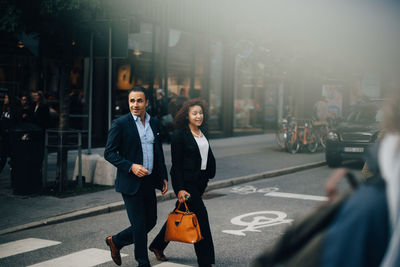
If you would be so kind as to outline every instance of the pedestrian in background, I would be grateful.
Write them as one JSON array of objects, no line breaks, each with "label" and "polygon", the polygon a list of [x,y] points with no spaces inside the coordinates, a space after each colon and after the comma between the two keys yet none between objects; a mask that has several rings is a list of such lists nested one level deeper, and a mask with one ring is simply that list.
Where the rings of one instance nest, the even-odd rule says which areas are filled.
[{"label": "pedestrian in background", "polygon": [[170,131],[172,128],[173,117],[172,115],[168,113],[168,102],[163,89],[159,88],[156,92],[156,113],[157,119],[158,117],[161,122],[161,140],[170,143]]},{"label": "pedestrian in background", "polygon": [[[171,147],[172,167],[170,172],[173,188],[178,200],[176,204],[185,202],[185,198],[189,198],[187,204],[190,210],[196,214],[202,235],[204,239],[194,244],[194,246],[199,266],[212,266],[215,262],[215,256],[213,242],[208,218],[208,214],[202,198],[209,180],[215,176],[216,168],[215,159],[210,146],[208,140],[204,134],[207,120],[207,108],[205,102],[199,99],[193,99],[185,102],[182,107],[178,112],[174,120],[175,129],[171,139]],[[158,260],[163,261],[167,260],[164,251],[168,244],[164,239],[166,228],[166,222],[159,233],[150,245],[149,249],[154,252]]]},{"label": "pedestrian in background", "polygon": [[31,93],[32,99],[32,101],[30,113],[32,118],[31,119],[32,122],[37,125],[44,131],[48,128],[49,120],[50,122],[49,108],[44,99],[43,94],[41,91],[34,91]]},{"label": "pedestrian in background", "polygon": [[14,96],[6,94],[4,100],[0,117],[0,174],[4,167],[7,162],[8,157],[10,157],[11,150],[10,141],[11,133],[20,120],[21,112],[20,106],[17,99]]},{"label": "pedestrian in background", "polygon": [[31,116],[30,113],[30,100],[27,94],[22,94],[20,99],[22,111],[21,117],[23,122],[29,122]]},{"label": "pedestrian in background", "polygon": [[188,99],[185,94],[186,94],[186,92],[185,88],[181,88],[179,94],[174,96],[169,100],[168,107],[168,113],[172,115],[172,116],[174,119],[177,113],[181,108],[185,101],[189,100]]},{"label": "pedestrian in background", "polygon": [[128,94],[128,98],[130,113],[122,116],[112,122],[104,152],[104,158],[118,168],[115,184],[116,191],[122,194],[122,196],[131,226],[115,235],[106,237],[106,244],[110,247],[112,259],[117,265],[121,265],[121,261],[120,250],[125,246],[135,243],[135,258],[140,266],[150,266],[147,249],[147,233],[155,226],[157,217],[157,202],[155,188],[162,190],[162,194],[166,193],[168,189],[168,176],[165,164],[161,141],[159,140],[160,128],[159,121],[155,118],[151,117],[146,111],[149,101],[147,94],[146,89],[142,87],[133,87]]}]

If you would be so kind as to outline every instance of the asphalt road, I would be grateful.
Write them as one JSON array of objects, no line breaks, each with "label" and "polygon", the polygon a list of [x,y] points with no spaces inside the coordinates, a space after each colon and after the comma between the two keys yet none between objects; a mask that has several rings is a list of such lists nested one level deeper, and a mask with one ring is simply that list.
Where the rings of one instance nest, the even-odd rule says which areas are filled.
[{"label": "asphalt road", "polygon": [[[320,204],[324,193],[324,183],[332,171],[327,166],[232,187],[211,191],[205,194],[205,203],[208,209],[216,253],[216,266],[246,266],[269,245],[273,243],[283,232],[290,222],[304,215]],[[0,266],[55,266],[59,267],[70,266],[115,266],[109,257],[109,253],[103,239],[109,234],[113,234],[129,225],[125,210],[111,213],[9,234],[0,236]],[[176,243],[171,243],[165,251],[170,263],[192,266],[197,266],[196,257],[192,245]],[[149,240],[153,239],[168,214],[174,206],[174,200],[162,202],[158,206],[158,225],[149,233]],[[133,258],[133,245],[122,250],[127,256],[123,258],[123,266],[135,266],[137,262]],[[13,248],[13,243],[7,242],[22,242],[17,244],[21,251],[24,243],[29,251],[14,255],[18,251]],[[340,191],[346,191],[349,187],[344,180],[340,185]],[[151,263],[155,266],[161,263],[150,253]],[[359,165],[352,170],[360,177]],[[31,249],[42,246],[46,246],[35,250]],[[61,242],[56,244],[47,240]],[[179,266],[161,264],[160,266]],[[42,240],[30,239],[26,238],[36,238]]]}]

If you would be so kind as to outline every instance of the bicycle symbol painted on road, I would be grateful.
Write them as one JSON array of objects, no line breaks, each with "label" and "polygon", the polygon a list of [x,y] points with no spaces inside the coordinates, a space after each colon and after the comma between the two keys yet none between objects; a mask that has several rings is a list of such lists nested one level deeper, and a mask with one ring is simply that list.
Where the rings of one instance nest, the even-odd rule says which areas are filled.
[{"label": "bicycle symbol painted on road", "polygon": [[[269,227],[276,225],[293,222],[293,219],[286,219],[287,215],[286,213],[278,211],[259,211],[245,214],[232,218],[231,221],[232,224],[242,226],[247,226],[241,230],[223,230],[222,232],[229,234],[241,236],[246,236],[245,232],[262,232],[258,229],[262,228]],[[251,218],[252,216],[252,220],[245,220],[245,219]]]},{"label": "bicycle symbol painted on road", "polygon": [[246,185],[244,186],[237,186],[232,188],[231,191],[231,192],[243,195],[257,193],[262,193],[267,194],[271,192],[275,192],[279,190],[279,188],[275,187],[269,187],[258,189],[257,188],[257,187],[250,185]]}]

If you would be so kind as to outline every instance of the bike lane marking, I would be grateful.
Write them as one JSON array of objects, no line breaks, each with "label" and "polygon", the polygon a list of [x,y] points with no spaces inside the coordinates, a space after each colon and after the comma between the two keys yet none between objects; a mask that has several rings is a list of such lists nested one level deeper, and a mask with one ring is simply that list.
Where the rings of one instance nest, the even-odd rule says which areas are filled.
[{"label": "bike lane marking", "polygon": [[258,193],[263,193],[265,197],[266,196],[277,197],[288,198],[297,199],[308,200],[321,201],[325,201],[329,199],[325,196],[321,196],[302,194],[291,193],[279,192],[279,187],[267,187],[258,189],[258,188],[252,185],[246,185],[244,186],[237,186],[232,188],[230,192],[242,195]]},{"label": "bike lane marking", "polygon": [[[246,236],[245,232],[262,232],[258,229],[262,228],[269,227],[281,224],[291,223],[295,220],[291,219],[286,219],[287,214],[281,211],[258,211],[237,216],[231,219],[232,225],[245,226],[245,228],[238,230],[222,230],[223,233],[235,235],[240,236]],[[252,185],[246,185],[244,186],[237,186],[232,188],[230,192],[237,194],[244,195],[257,193],[261,193],[265,196],[277,197],[286,198],[319,201],[325,201],[329,198],[322,196],[290,193],[280,192],[278,187],[272,187],[258,188]],[[249,218],[253,218],[250,221]]]},{"label": "bike lane marking", "polygon": [[[286,219],[287,215],[286,213],[279,211],[259,211],[257,212],[253,212],[237,216],[231,219],[231,223],[235,225],[241,226],[245,226],[245,228],[240,230],[224,230],[221,232],[225,233],[240,236],[246,236],[245,232],[262,232],[258,229],[262,228],[269,227],[281,224],[293,222],[293,219]],[[252,217],[251,221],[245,220]]]},{"label": "bike lane marking", "polygon": [[270,192],[266,194],[265,195],[265,196],[278,197],[286,198],[299,199],[306,200],[323,201],[327,201],[328,199],[327,197],[321,196],[312,195],[298,194],[291,193],[277,192]]}]

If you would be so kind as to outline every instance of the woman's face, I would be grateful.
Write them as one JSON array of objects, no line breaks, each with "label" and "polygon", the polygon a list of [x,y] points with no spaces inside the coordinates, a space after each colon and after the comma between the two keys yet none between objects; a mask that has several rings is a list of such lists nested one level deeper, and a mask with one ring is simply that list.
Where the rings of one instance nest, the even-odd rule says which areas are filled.
[{"label": "woman's face", "polygon": [[199,127],[202,125],[204,114],[203,116],[203,111],[201,107],[202,106],[196,105],[189,108],[188,116],[189,124],[190,125],[197,127]]}]

